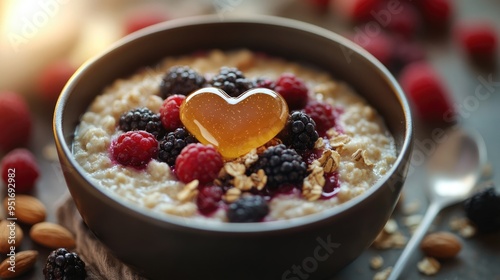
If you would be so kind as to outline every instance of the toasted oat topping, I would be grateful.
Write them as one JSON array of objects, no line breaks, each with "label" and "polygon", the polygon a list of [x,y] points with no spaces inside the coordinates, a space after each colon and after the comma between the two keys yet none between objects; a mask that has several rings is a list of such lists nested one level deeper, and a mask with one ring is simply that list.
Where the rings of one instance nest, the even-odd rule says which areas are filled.
[{"label": "toasted oat topping", "polygon": [[332,148],[333,148],[340,153],[345,145],[351,141],[351,139],[348,135],[342,134],[344,135],[338,135],[330,139],[330,141],[329,141]]},{"label": "toasted oat topping", "polygon": [[375,256],[370,259],[370,267],[375,270],[376,270],[380,269],[383,265],[384,263],[384,259],[379,255]]},{"label": "toasted oat topping", "polygon": [[197,188],[199,184],[199,182],[198,180],[194,180],[189,183],[187,183],[184,187],[177,195],[177,199],[182,202],[185,202],[190,200],[198,194],[198,192]]},{"label": "toasted oat topping", "polygon": [[367,155],[366,150],[360,149],[358,149],[353,153],[351,157],[356,161],[362,161],[365,165],[369,166],[373,166],[374,164],[374,163],[370,161],[367,157]]},{"label": "toasted oat topping", "polygon": [[240,189],[236,188],[230,188],[223,197],[224,201],[231,203],[239,199],[240,198],[242,193]]},{"label": "toasted oat topping", "polygon": [[236,162],[228,162],[224,164],[224,169],[226,173],[234,177],[245,174],[246,168],[244,164]]},{"label": "toasted oat topping", "polygon": [[383,270],[375,274],[373,280],[386,280],[390,275],[392,271],[392,267],[388,267]]},{"label": "toasted oat topping", "polygon": [[321,196],[323,191],[323,187],[325,184],[324,172],[323,168],[318,166],[314,166],[311,173],[305,178],[303,182],[302,193],[303,197],[309,201],[313,201],[318,200]]},{"label": "toasted oat topping", "polygon": [[334,171],[339,167],[340,163],[340,156],[336,151],[328,149],[326,149],[323,153],[321,157],[317,160],[319,162],[319,166],[322,167],[325,173],[330,173]]},{"label": "toasted oat topping", "polygon": [[252,182],[254,187],[255,187],[259,190],[262,190],[266,184],[267,182],[267,176],[262,168],[257,171],[257,173],[252,173],[250,176],[250,178]]},{"label": "toasted oat topping", "polygon": [[419,262],[418,261],[417,267],[420,272],[426,275],[433,275],[437,273],[440,270],[441,266],[439,262],[435,258],[429,257],[425,257],[424,259]]}]

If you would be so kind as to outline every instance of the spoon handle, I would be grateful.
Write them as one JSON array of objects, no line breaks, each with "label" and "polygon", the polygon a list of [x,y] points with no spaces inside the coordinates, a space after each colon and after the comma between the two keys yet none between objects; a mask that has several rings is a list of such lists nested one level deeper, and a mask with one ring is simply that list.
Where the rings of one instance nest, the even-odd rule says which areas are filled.
[{"label": "spoon handle", "polygon": [[415,232],[407,244],[405,248],[394,266],[390,275],[387,280],[396,280],[399,278],[412,254],[415,249],[420,243],[437,214],[441,211],[441,207],[439,203],[431,203],[428,208],[420,224]]}]

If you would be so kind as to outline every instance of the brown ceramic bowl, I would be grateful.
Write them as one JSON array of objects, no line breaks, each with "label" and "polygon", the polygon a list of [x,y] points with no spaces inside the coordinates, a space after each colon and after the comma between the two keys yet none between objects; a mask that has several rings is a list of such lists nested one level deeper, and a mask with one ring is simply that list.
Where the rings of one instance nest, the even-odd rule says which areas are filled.
[{"label": "brown ceramic bowl", "polygon": [[[302,22],[272,17],[254,17],[250,19],[229,19],[222,21],[214,15],[173,21],[151,27],[123,39],[106,52],[85,64],[67,84],[57,104],[54,119],[54,132],[60,159],[69,190],[84,221],[100,240],[120,259],[150,279],[261,279],[323,279],[333,274],[351,262],[371,244],[388,219],[399,196],[409,163],[412,138],[412,122],[407,100],[396,81],[382,64],[365,51],[343,37],[328,31]],[[75,160],[72,153],[73,134],[81,116],[95,97],[116,79],[125,77],[143,66],[154,65],[164,57],[190,53],[197,50],[214,48],[225,49],[246,48],[313,65],[348,83],[374,107],[380,112],[395,140],[398,156],[394,165],[381,180],[365,193],[341,205],[319,213],[286,221],[252,224],[203,224],[176,217],[152,213],[108,196],[91,182],[82,168]]]}]

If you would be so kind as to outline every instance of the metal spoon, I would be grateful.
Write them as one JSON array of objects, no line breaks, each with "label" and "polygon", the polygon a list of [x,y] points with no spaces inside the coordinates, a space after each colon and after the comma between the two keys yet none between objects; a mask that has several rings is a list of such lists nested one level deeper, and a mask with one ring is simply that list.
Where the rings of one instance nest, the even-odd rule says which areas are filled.
[{"label": "metal spoon", "polygon": [[438,146],[433,154],[429,158],[427,163],[428,185],[427,193],[430,200],[429,206],[419,226],[409,241],[394,267],[388,279],[389,280],[396,280],[400,276],[404,269],[414,250],[420,243],[437,214],[444,208],[451,205],[465,200],[472,192],[480,176],[480,169],[486,160],[486,150],[484,142],[482,138],[477,132],[467,129],[452,127],[445,135],[446,138]]}]

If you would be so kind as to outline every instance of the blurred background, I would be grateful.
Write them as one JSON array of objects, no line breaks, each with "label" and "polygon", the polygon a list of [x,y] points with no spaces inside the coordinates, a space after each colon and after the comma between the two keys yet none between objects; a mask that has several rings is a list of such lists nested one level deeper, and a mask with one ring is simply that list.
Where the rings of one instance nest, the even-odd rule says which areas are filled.
[{"label": "blurred background", "polygon": [[[435,128],[446,128],[455,124],[475,127],[484,137],[488,151],[488,166],[484,168],[483,181],[496,181],[492,175],[500,173],[500,133],[496,126],[500,121],[500,76],[497,70],[498,58],[498,37],[500,33],[500,1],[496,0],[419,0],[173,0],[0,0],[0,93],[12,92],[25,98],[34,117],[34,130],[29,146],[40,163],[42,176],[34,193],[47,205],[51,205],[66,192],[55,155],[51,127],[53,107],[64,84],[82,63],[103,51],[128,34],[153,24],[178,18],[215,13],[222,22],[225,18],[263,14],[281,16],[308,22],[342,34],[365,48],[384,64],[401,83],[412,104],[416,118],[416,142],[423,145]],[[500,279],[500,268],[498,262],[500,239],[497,234],[467,240],[460,260],[445,263],[443,270],[432,279]],[[373,256],[382,255],[387,264],[394,264],[401,249],[377,250],[372,248],[333,279],[372,279],[377,270],[370,269],[368,262]],[[423,193],[421,163],[414,163],[404,190],[406,204],[420,203],[413,214],[419,215],[425,210],[427,202]],[[464,215],[462,209],[458,206],[444,212],[435,227],[445,229],[451,218]],[[428,279],[413,267],[406,279]],[[396,211],[394,219],[401,224],[405,216]],[[430,74],[416,82],[414,77],[423,71]],[[48,220],[55,220],[53,206],[49,206]],[[412,228],[401,226],[401,232],[408,237]],[[32,273],[24,279],[40,279],[40,273]],[[417,145],[416,152],[425,153],[426,147]],[[425,90],[424,94],[411,86],[415,83]],[[448,111],[450,118],[442,117]],[[29,241],[22,246],[29,248]]]}]

